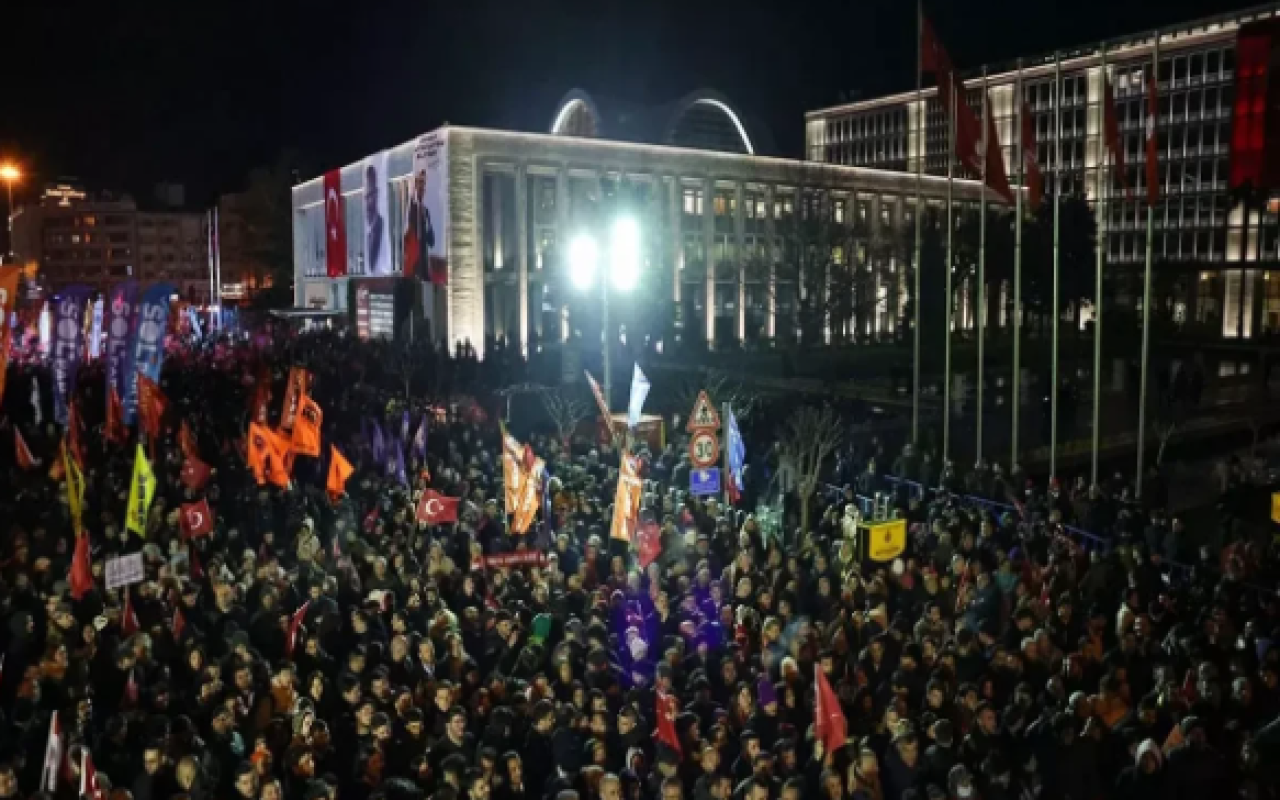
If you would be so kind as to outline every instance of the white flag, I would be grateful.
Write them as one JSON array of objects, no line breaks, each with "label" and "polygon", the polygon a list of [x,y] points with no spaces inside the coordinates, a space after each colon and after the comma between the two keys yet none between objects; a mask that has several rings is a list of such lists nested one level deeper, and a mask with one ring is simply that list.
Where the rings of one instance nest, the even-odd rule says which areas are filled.
[{"label": "white flag", "polygon": [[650,382],[636,363],[634,369],[628,408],[628,425],[633,428],[639,424],[644,403],[650,390]]},{"label": "white flag", "polygon": [[62,733],[59,720],[58,712],[54,711],[51,716],[45,755],[41,778],[41,792],[56,793],[58,778],[63,756]]}]

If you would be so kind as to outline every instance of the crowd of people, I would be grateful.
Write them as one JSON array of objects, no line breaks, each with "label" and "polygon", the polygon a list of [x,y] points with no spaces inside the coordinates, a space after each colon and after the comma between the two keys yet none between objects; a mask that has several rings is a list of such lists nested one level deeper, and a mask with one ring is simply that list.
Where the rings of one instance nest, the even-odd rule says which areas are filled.
[{"label": "crowd of people", "polygon": [[[866,562],[857,523],[856,486],[887,457],[851,436],[821,477],[838,488],[813,496],[812,530],[800,530],[799,495],[785,495],[780,525],[763,527],[751,510],[793,464],[768,433],[748,436],[747,490],[738,506],[689,494],[684,438],[630,444],[644,481],[640,517],[661,527],[657,554],[610,535],[620,451],[609,438],[551,436],[552,427],[513,431],[548,465],[545,497],[528,533],[512,534],[503,482],[503,443],[482,362],[463,349],[432,354],[426,392],[404,393],[387,346],[321,334],[258,347],[226,340],[170,354],[159,385],[169,402],[161,434],[149,447],[159,487],[141,537],[124,525],[136,445],[108,442],[101,371],[88,365],[79,378],[86,492],[83,525],[92,563],[92,586],[74,593],[70,574],[77,543],[64,477],[49,472],[65,432],[50,423],[48,376],[36,365],[10,371],[4,407],[0,593],[5,619],[0,680],[0,798],[132,797],[136,800],[357,800],[417,798],[488,800],[801,800],[1272,798],[1280,796],[1280,614],[1276,547],[1269,541],[1232,537],[1189,569],[1170,569],[1165,542],[1175,524],[1159,511],[1105,503],[1103,489],[1076,493],[1019,484],[1014,510],[995,514],[948,491],[894,496],[909,531],[905,552],[890,563]],[[240,449],[262,381],[270,381],[273,425],[291,366],[308,369],[326,440],[357,467],[339,496],[326,491],[327,458],[296,457],[287,487],[258,483]],[[403,472],[376,458],[368,428],[413,430],[427,424],[425,455],[402,443]],[[846,738],[834,743],[814,718],[820,671],[837,696]],[[461,500],[457,523],[418,523],[419,497],[428,490]],[[125,589],[106,589],[106,561],[140,551],[145,573]],[[177,509],[205,499],[216,521],[211,532],[190,536]],[[184,478],[186,428],[212,473],[201,487]],[[1062,524],[1105,526],[1110,549],[1083,547]],[[40,464],[8,462],[8,439],[17,430]],[[772,431],[781,419],[758,409],[749,430]]]}]

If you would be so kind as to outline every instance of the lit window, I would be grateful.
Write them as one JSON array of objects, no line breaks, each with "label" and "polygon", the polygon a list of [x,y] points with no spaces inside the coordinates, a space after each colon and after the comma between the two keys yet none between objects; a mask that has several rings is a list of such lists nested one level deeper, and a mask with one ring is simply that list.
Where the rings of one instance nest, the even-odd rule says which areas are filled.
[{"label": "lit window", "polygon": [[845,220],[845,200],[836,200],[833,204],[833,213],[834,221],[838,224],[844,224]]}]

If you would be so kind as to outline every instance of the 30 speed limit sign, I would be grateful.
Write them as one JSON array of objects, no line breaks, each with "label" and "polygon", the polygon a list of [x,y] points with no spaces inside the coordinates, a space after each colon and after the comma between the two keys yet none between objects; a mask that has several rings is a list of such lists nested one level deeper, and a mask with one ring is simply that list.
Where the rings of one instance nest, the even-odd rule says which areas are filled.
[{"label": "30 speed limit sign", "polygon": [[720,448],[718,440],[714,432],[706,430],[700,430],[693,434],[689,446],[689,454],[694,467],[703,468],[715,465],[720,459]]}]

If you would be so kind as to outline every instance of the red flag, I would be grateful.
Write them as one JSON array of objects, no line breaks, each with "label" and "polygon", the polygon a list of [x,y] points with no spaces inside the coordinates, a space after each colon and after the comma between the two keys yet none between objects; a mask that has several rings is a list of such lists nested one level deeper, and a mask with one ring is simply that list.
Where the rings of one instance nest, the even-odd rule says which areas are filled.
[{"label": "red flag", "polygon": [[675,727],[675,720],[678,710],[677,699],[671,695],[659,690],[657,694],[656,711],[656,728],[654,732],[654,737],[659,743],[664,744],[671,748],[678,754],[683,754]]},{"label": "red flag", "polygon": [[138,405],[139,415],[143,429],[149,439],[155,440],[160,434],[163,417],[168,406],[168,402],[157,384],[149,377],[139,371],[137,382]]},{"label": "red flag", "polygon": [[106,800],[106,796],[99,785],[91,754],[88,747],[83,747],[82,752],[81,777],[79,792],[80,797],[90,800]]},{"label": "red flag", "polygon": [[179,434],[179,442],[181,450],[186,458],[199,458],[199,453],[195,437],[187,421],[183,420],[180,427]]},{"label": "red flag", "polygon": [[172,618],[171,629],[173,638],[175,642],[180,642],[181,638],[186,626],[185,618],[180,607],[175,606]]},{"label": "red flag", "polygon": [[963,165],[978,175],[982,175],[982,159],[979,150],[981,129],[977,117],[967,103],[964,83],[956,78],[954,68],[948,54],[936,36],[929,20],[925,17],[922,21],[920,49],[922,71],[934,73],[938,86],[938,100],[945,118],[950,118],[954,108],[955,155]]},{"label": "red flag", "polygon": [[449,522],[457,522],[459,498],[452,498],[444,496],[432,489],[428,489],[423,493],[417,507],[416,516],[417,522],[431,524],[439,524]]},{"label": "red flag", "polygon": [[983,101],[986,120],[986,151],[984,155],[984,163],[983,179],[985,184],[1009,204],[1014,204],[1014,198],[1004,165],[1003,152],[999,139],[989,99],[984,91]]},{"label": "red flag", "polygon": [[1114,172],[1119,178],[1121,185],[1125,189],[1126,195],[1131,194],[1127,179],[1124,149],[1120,138],[1115,101],[1110,81],[1104,74],[1103,79],[1103,130],[1106,147],[1111,151],[1114,159]]},{"label": "red flag", "polygon": [[815,730],[817,737],[822,740],[827,753],[833,753],[845,744],[847,737],[847,723],[838,699],[820,665],[815,665],[815,680],[817,687],[815,707]]},{"label": "red flag", "polygon": [[1021,107],[1021,138],[1022,160],[1024,172],[1024,182],[1028,191],[1028,200],[1030,209],[1033,214],[1039,211],[1043,198],[1043,175],[1039,163],[1038,144],[1035,133],[1034,118],[1028,106],[1024,101]]},{"label": "red flag", "polygon": [[289,625],[287,647],[287,653],[289,657],[292,657],[296,643],[297,636],[305,618],[306,613],[309,607],[309,600],[302,604],[293,614],[290,618]]},{"label": "red flag", "polygon": [[206,499],[202,499],[195,503],[181,505],[181,527],[186,538],[191,538],[212,533],[213,529],[214,517]]},{"label": "red flag", "polygon": [[93,588],[89,540],[87,534],[81,533],[76,539],[69,577],[70,590],[73,598],[78,601]]},{"label": "red flag", "polygon": [[184,461],[180,475],[181,482],[192,491],[201,491],[211,477],[211,468],[198,458],[190,455]]},{"label": "red flag", "polygon": [[326,484],[326,488],[332,502],[336,502],[345,492],[345,483],[354,471],[354,469],[348,460],[337,450],[336,446],[331,445],[331,453],[330,464]]},{"label": "red flag", "polygon": [[139,697],[139,688],[136,677],[136,669],[130,668],[129,675],[125,689],[125,698],[129,705],[134,706],[138,703]]},{"label": "red flag", "polygon": [[1158,104],[1158,92],[1154,73],[1147,76],[1147,112],[1145,122],[1146,169],[1147,199],[1148,206],[1154,206],[1158,200],[1161,183],[1160,179],[1157,126]]},{"label": "red flag", "polygon": [[34,469],[37,465],[36,461],[15,423],[13,430],[14,432],[15,455],[18,466],[24,470],[29,470]]},{"label": "red flag", "polygon": [[127,586],[125,589],[125,602],[121,617],[121,634],[126,637],[131,636],[138,631],[140,627],[134,610],[131,601],[131,592]]},{"label": "red flag", "polygon": [[345,222],[345,204],[341,188],[341,174],[339,170],[332,170],[324,174],[326,242],[326,255],[327,277],[332,278],[344,277],[347,273],[347,252]]},{"label": "red flag", "polygon": [[638,537],[638,555],[641,568],[645,569],[659,557],[661,551],[660,534],[660,528],[656,522],[650,521],[640,526]]},{"label": "red flag", "polygon": [[112,385],[109,389],[106,426],[105,434],[107,439],[115,444],[122,445],[127,444],[128,434],[124,421],[124,414],[122,401],[116,388]]}]

